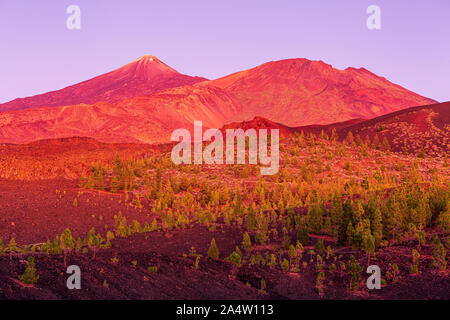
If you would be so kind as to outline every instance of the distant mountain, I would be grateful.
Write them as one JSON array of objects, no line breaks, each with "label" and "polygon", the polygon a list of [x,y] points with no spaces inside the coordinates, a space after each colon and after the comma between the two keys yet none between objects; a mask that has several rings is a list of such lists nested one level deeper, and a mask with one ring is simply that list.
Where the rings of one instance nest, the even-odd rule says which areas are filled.
[{"label": "distant mountain", "polygon": [[0,112],[0,143],[26,143],[37,140],[77,136],[94,138],[102,142],[160,143],[169,141],[172,131],[178,128],[192,129],[194,120],[202,120],[204,128],[219,128],[228,123],[254,119],[250,124],[261,125],[262,118],[285,127],[308,126],[308,130],[319,130],[318,125],[368,119],[412,106],[429,104],[435,101],[420,96],[371,73],[364,69],[347,68],[341,72],[320,61],[311,61],[304,59],[293,59],[267,63],[255,68],[212,81],[180,74],[153,56],[145,56],[115,71],[61,90],[25,99],[17,99],[0,107],[8,112]]},{"label": "distant mountain", "polygon": [[222,132],[225,133],[227,129],[232,129],[234,130],[241,129],[245,131],[249,129],[253,129],[257,130],[262,129],[268,129],[269,134],[271,129],[279,129],[279,137],[288,137],[300,131],[297,128],[289,127],[279,123],[277,123],[261,117],[255,117],[251,120],[239,122],[235,122],[224,125],[221,129]]},{"label": "distant mountain", "polygon": [[368,119],[395,111],[414,106],[436,103],[436,101],[421,96],[372,73],[365,69],[348,68],[344,70],[339,70],[321,61],[312,61],[305,59],[289,59],[280,61],[269,62],[255,68],[243,71],[215,80],[200,83],[196,86],[215,86],[221,88],[234,95],[241,103],[245,107],[243,112],[234,116],[233,121],[249,120],[256,116],[260,116],[290,126],[301,126],[317,124],[327,124],[359,118]]},{"label": "distant mountain", "polygon": [[93,104],[97,102],[103,102],[114,103],[129,98],[140,96],[146,96],[164,89],[188,85],[207,80],[205,78],[188,76],[179,73],[155,57],[150,55],[146,55],[120,68],[113,71],[83,82],[55,91],[26,98],[19,98],[9,102],[0,105],[0,111],[10,111],[45,106],[63,106],[81,104]]}]

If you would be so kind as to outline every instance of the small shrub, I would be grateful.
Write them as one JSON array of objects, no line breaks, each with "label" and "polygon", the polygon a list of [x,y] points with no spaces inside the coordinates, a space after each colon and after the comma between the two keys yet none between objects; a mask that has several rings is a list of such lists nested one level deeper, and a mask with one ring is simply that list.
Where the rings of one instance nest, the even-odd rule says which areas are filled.
[{"label": "small shrub", "polygon": [[211,243],[208,252],[208,257],[212,258],[213,259],[218,259],[219,257],[219,250],[216,244],[216,242],[214,238],[211,241]]},{"label": "small shrub", "polygon": [[157,273],[158,269],[158,267],[156,266],[149,266],[151,267],[147,267],[149,268],[147,269],[149,273]]},{"label": "small shrub", "polygon": [[240,267],[241,265],[241,255],[235,251],[233,251],[229,257],[226,259],[231,262],[237,266]]}]

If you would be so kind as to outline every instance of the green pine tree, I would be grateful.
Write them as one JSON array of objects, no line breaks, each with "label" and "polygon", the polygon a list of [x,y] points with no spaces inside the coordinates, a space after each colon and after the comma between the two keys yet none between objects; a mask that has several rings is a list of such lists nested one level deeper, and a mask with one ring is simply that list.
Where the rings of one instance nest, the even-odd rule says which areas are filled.
[{"label": "green pine tree", "polygon": [[0,237],[0,255],[6,254],[5,253],[6,251],[4,243],[2,239]]},{"label": "green pine tree", "polygon": [[244,250],[247,250],[245,251],[250,252],[252,248],[251,238],[250,237],[248,233],[249,232],[245,232],[243,238],[243,240],[241,244]]},{"label": "green pine tree", "polygon": [[352,255],[349,262],[348,263],[348,273],[350,277],[350,280],[349,289],[352,290],[356,289],[359,283],[361,277],[361,273],[363,269],[356,260],[354,256]]},{"label": "green pine tree", "polygon": [[432,259],[434,267],[438,267],[442,270],[446,270],[447,261],[446,257],[447,251],[443,245],[442,244],[438,236],[436,235],[435,235],[432,242],[433,254],[433,259]]},{"label": "green pine tree", "polygon": [[216,242],[214,238],[211,241],[211,243],[208,252],[208,256],[213,259],[219,259],[219,250],[216,244]]},{"label": "green pine tree", "polygon": [[28,259],[25,271],[23,275],[19,276],[19,279],[22,283],[30,285],[37,283],[39,277],[36,273],[34,258],[31,255]]},{"label": "green pine tree", "polygon": [[300,243],[304,246],[308,245],[309,243],[309,239],[308,228],[305,226],[301,227],[300,228],[298,231],[297,238]]},{"label": "green pine tree", "polygon": [[320,234],[322,230],[323,223],[322,208],[317,204],[313,204],[309,207],[308,212],[308,225],[312,232],[317,233],[315,234]]},{"label": "green pine tree", "polygon": [[70,231],[68,228],[66,228],[60,237],[60,246],[63,251],[64,255],[64,266],[67,266],[66,260],[67,258],[67,253],[71,251],[74,247],[74,240]]},{"label": "green pine tree", "polygon": [[110,187],[110,192],[115,193],[116,193],[120,190],[120,186],[119,181],[117,177],[118,176],[113,176],[111,180]]},{"label": "green pine tree", "polygon": [[411,274],[416,274],[418,273],[420,260],[419,261],[420,255],[418,251],[417,250],[413,249],[412,249],[412,265],[410,271]]},{"label": "green pine tree", "polygon": [[321,254],[325,251],[325,248],[324,243],[322,239],[320,239],[316,242],[315,247],[316,251]]}]

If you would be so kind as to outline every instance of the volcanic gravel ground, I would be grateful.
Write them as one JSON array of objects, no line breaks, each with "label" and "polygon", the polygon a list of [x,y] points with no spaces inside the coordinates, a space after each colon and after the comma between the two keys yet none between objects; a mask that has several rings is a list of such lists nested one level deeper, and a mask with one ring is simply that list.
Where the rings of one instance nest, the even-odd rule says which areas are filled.
[{"label": "volcanic gravel ground", "polygon": [[[240,299],[439,299],[449,299],[450,278],[447,272],[438,271],[431,267],[430,258],[425,254],[421,264],[419,275],[409,275],[408,270],[409,266],[408,259],[402,256],[411,250],[408,245],[382,249],[370,263],[380,265],[382,270],[386,270],[388,263],[398,263],[400,267],[400,276],[397,282],[390,281],[379,290],[370,291],[364,287],[367,277],[363,271],[358,289],[352,292],[347,290],[348,276],[338,272],[327,272],[323,296],[319,296],[315,286],[316,275],[312,264],[298,273],[284,273],[278,267],[272,268],[265,266],[244,266],[239,268],[224,260],[241,240],[242,232],[232,227],[219,227],[214,232],[203,226],[197,226],[190,229],[142,234],[114,240],[111,248],[98,251],[94,259],[93,252],[68,255],[67,264],[80,266],[82,274],[82,290],[67,290],[66,283],[68,276],[65,272],[62,255],[53,255],[35,254],[37,273],[40,277],[36,285],[32,287],[23,286],[17,279],[25,270],[25,256],[16,255],[10,260],[9,256],[0,256],[0,299]],[[206,256],[210,241],[214,236],[220,251],[220,260],[212,260]],[[363,267],[367,258],[348,248],[336,249],[336,255],[342,254],[344,260],[348,260],[349,254],[354,254]],[[202,255],[197,269],[195,265],[195,258],[189,254],[191,247],[195,247],[197,253]],[[259,292],[261,278],[268,284],[265,292]],[[157,273],[148,271],[148,267],[157,266]],[[430,252],[430,247],[423,247],[424,252]],[[308,259],[309,254],[304,253],[304,261]]]},{"label": "volcanic gravel ground", "polygon": [[[98,250],[94,259],[93,252],[69,254],[67,264],[80,266],[82,274],[82,290],[67,290],[66,283],[68,276],[62,255],[34,254],[39,279],[36,285],[29,287],[22,284],[17,278],[25,271],[26,255],[0,256],[0,299],[241,299],[450,299],[450,277],[447,271],[439,271],[431,265],[431,233],[427,242],[420,250],[420,271],[418,275],[409,275],[412,248],[417,248],[417,241],[411,240],[377,250],[377,255],[369,262],[380,266],[383,278],[390,264],[397,263],[401,272],[397,281],[388,280],[381,290],[367,290],[365,283],[368,276],[363,270],[358,288],[352,292],[347,290],[349,277],[346,273],[339,270],[339,262],[348,260],[353,254],[363,267],[367,266],[367,256],[351,248],[336,248],[334,241],[329,237],[311,235],[311,244],[305,247],[299,273],[287,273],[282,271],[278,265],[274,268],[261,265],[248,266],[248,261],[240,268],[225,260],[242,240],[244,230],[237,226],[228,226],[218,223],[215,229],[197,225],[183,230],[151,232],[113,240],[111,248]],[[105,192],[80,190],[77,181],[57,179],[31,182],[0,180],[0,237],[7,243],[13,235],[20,245],[43,242],[62,233],[65,228],[70,228],[74,237],[83,236],[93,227],[100,233],[114,229],[114,215],[120,213],[126,217],[129,223],[134,219],[151,223],[154,217],[143,200],[143,209],[136,208],[125,201],[125,196]],[[318,239],[322,238],[326,246],[331,245],[338,261],[325,260],[326,277],[323,296],[319,295],[315,286],[316,280],[315,262],[311,262],[308,252]],[[220,253],[220,260],[208,259],[207,253],[212,237],[216,240]],[[259,251],[264,257],[274,243],[280,248],[282,244],[281,238],[268,246],[254,245],[251,254],[256,255]],[[197,269],[195,265],[195,257],[190,254],[192,246],[201,257]],[[264,292],[259,292],[262,278],[268,284]],[[336,271],[329,271],[332,262],[338,266]],[[158,266],[156,273],[148,271],[148,267]],[[74,206],[73,201],[76,197],[78,204]],[[309,262],[305,269],[302,262]],[[291,240],[295,243],[294,233]]]}]

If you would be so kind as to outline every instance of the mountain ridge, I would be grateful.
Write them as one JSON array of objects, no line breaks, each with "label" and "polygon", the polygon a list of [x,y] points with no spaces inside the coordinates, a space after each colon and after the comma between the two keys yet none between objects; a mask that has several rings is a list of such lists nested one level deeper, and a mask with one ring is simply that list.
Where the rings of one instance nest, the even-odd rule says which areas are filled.
[{"label": "mountain ridge", "polygon": [[[196,86],[216,86],[232,93],[247,107],[245,113],[230,120],[233,121],[249,120],[257,115],[290,126],[301,126],[315,124],[322,124],[350,120],[356,118],[370,118],[413,106],[431,104],[437,101],[419,95],[387,80],[363,68],[358,69],[349,67],[344,70],[337,69],[321,61],[312,61],[302,58],[268,62],[257,67],[242,71],[214,80],[207,81],[196,84]],[[317,106],[327,106],[325,112],[318,112]],[[333,116],[333,121],[328,120]]]},{"label": "mountain ridge", "polygon": [[[209,80],[182,75],[152,55],[146,55],[120,68],[108,73],[75,85],[75,102],[58,107],[57,102],[62,101],[69,92],[56,91],[53,105],[31,105],[27,108],[0,113],[0,143],[26,143],[40,139],[76,136],[94,137],[104,142],[160,143],[169,141],[172,130],[180,128],[191,129],[194,120],[203,120],[205,128],[220,128],[228,123],[245,121],[260,117],[289,127],[314,126],[349,121],[356,118],[367,119],[413,106],[430,104],[436,101],[420,96],[364,69],[348,68],[341,71],[322,61],[312,61],[302,58],[268,62],[252,69],[245,70],[214,80]],[[112,82],[113,94],[105,91]],[[97,101],[79,103],[87,97]],[[84,92],[83,88],[86,84],[93,92]],[[76,95],[77,90],[81,92],[80,96]],[[94,86],[99,81],[99,88]]]},{"label": "mountain ridge", "polygon": [[179,73],[174,69],[170,67],[154,56],[150,55],[145,55],[117,69],[70,86],[57,90],[24,98],[18,98],[0,105],[0,112],[8,111],[12,111],[37,107],[55,107],[69,105],[84,104],[93,104],[99,102],[117,103],[122,100],[138,96],[146,96],[164,89],[188,85],[207,80],[206,78],[198,77],[193,77]]}]

